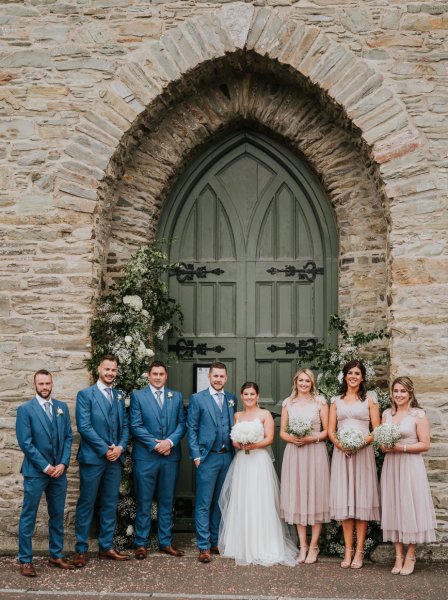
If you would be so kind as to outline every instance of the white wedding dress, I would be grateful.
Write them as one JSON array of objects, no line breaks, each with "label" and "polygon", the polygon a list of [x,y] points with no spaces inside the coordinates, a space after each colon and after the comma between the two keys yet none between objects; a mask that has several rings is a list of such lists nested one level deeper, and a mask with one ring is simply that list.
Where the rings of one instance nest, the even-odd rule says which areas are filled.
[{"label": "white wedding dress", "polygon": [[[297,548],[290,538],[286,524],[280,519],[279,496],[279,482],[268,449],[251,450],[247,455],[243,449],[237,452],[228,472],[220,495],[219,504],[222,514],[218,545],[221,556],[234,558],[238,565],[257,564],[267,566],[277,564],[296,566]],[[261,420],[257,418],[250,422],[257,431],[257,441],[264,439],[264,429]]]}]

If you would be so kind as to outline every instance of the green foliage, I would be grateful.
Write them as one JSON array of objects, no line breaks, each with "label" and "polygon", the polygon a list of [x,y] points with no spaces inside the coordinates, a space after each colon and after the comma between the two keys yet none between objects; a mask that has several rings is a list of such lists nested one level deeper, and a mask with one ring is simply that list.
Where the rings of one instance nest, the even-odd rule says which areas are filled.
[{"label": "green foliage", "polygon": [[156,349],[161,348],[162,340],[169,330],[180,331],[183,317],[179,306],[168,294],[168,288],[165,282],[165,274],[177,266],[167,262],[167,255],[162,251],[160,242],[153,242],[140,248],[126,266],[123,277],[117,285],[111,287],[110,292],[99,301],[96,315],[91,326],[91,334],[93,347],[92,356],[86,364],[95,378],[100,357],[106,353],[116,354],[120,362],[116,385],[128,394],[135,388],[140,388],[147,384],[145,373],[149,359],[153,357]]},{"label": "green foliage", "polygon": [[[387,338],[388,334],[384,329],[370,333],[359,332],[349,333],[348,323],[335,314],[330,316],[329,332],[338,332],[338,345],[326,345],[320,342],[310,351],[300,359],[299,366],[303,367],[308,366],[317,373],[316,385],[319,391],[329,401],[331,397],[339,395],[342,379],[342,370],[345,364],[352,360],[359,360],[363,362],[366,368],[366,382],[368,389],[373,389],[377,395],[381,412],[390,406],[390,399],[388,389],[376,387],[377,369],[379,365],[389,365],[389,356],[387,352],[383,352],[378,356],[372,356],[372,349],[368,353],[365,346]],[[344,544],[342,527],[341,522],[334,522],[324,525],[320,541],[320,547],[323,554],[344,556]],[[364,548],[366,555],[370,554],[378,544],[382,543],[382,534],[379,524],[369,521]],[[380,474],[383,460],[383,454],[375,449],[375,456],[378,475]],[[327,446],[330,456],[333,449],[332,443],[327,442]]]}]

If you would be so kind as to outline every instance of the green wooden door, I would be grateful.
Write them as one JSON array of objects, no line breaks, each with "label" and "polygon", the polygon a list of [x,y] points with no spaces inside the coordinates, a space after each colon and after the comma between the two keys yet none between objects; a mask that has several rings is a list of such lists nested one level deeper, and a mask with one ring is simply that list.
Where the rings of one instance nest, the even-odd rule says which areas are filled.
[{"label": "green wooden door", "polygon": [[[231,136],[209,148],[191,166],[175,187],[165,207],[159,226],[159,237],[167,240],[170,261],[183,263],[181,272],[170,278],[170,293],[181,305],[185,318],[183,338],[170,340],[171,351],[177,352],[180,361],[170,367],[169,385],[181,390],[187,400],[195,388],[194,365],[220,360],[226,363],[229,373],[228,389],[237,393],[244,380],[256,380],[260,385],[263,406],[277,412],[282,400],[289,394],[300,351],[314,340],[325,338],[329,315],[336,310],[337,286],[337,240],[333,215],[319,184],[308,167],[281,145],[262,135],[245,131]],[[192,470],[186,446],[178,489],[179,497],[193,497]],[[282,444],[277,439],[274,450],[278,470],[281,465]]]}]

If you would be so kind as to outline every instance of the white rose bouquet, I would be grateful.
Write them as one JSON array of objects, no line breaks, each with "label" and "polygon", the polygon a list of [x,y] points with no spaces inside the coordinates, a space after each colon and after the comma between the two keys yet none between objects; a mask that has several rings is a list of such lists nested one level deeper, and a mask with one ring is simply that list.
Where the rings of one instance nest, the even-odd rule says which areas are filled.
[{"label": "white rose bouquet", "polygon": [[[258,431],[256,423],[253,421],[238,421],[232,428],[230,434],[231,439],[236,442],[244,446],[244,445],[254,443],[258,441]],[[250,453],[249,450],[245,450],[246,455]]]},{"label": "white rose bouquet", "polygon": [[288,424],[286,428],[286,432],[299,438],[305,437],[311,433],[313,429],[311,418],[302,416],[298,416],[289,418]]},{"label": "white rose bouquet", "polygon": [[374,440],[373,442],[375,447],[379,448],[379,447],[383,446],[387,448],[393,448],[398,442],[400,440],[401,434],[400,430],[398,426],[391,423],[385,423],[380,425],[374,430],[373,435]]},{"label": "white rose bouquet", "polygon": [[342,429],[336,433],[336,437],[338,441],[342,447],[344,451],[355,452],[364,447],[366,443],[363,434],[360,430],[351,428]]}]

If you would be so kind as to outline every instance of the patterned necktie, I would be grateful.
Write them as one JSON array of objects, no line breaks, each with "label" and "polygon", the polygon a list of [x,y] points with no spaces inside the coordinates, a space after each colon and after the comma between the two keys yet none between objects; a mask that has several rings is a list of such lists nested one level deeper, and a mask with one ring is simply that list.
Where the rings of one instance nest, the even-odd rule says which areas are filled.
[{"label": "patterned necktie", "polygon": [[221,393],[217,393],[216,396],[217,396],[219,409],[222,411],[223,405],[223,394]]},{"label": "patterned necktie", "polygon": [[49,401],[45,401],[44,404],[44,408],[47,415],[50,421],[54,420],[53,419],[51,408],[51,404]]},{"label": "patterned necktie", "polygon": [[113,393],[111,388],[110,387],[106,387],[105,389],[107,396],[108,399],[111,405],[112,405],[114,399],[113,397]]},{"label": "patterned necktie", "polygon": [[156,393],[155,391],[157,401],[161,409],[163,408],[162,390],[156,390]]}]

